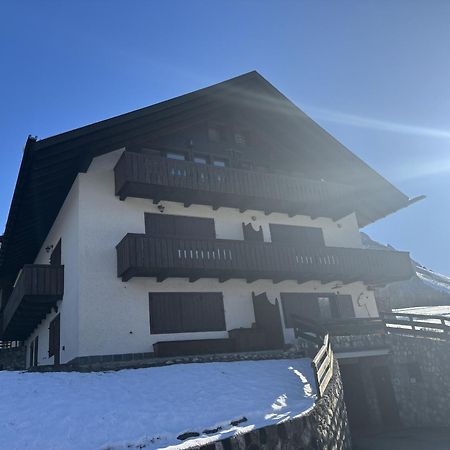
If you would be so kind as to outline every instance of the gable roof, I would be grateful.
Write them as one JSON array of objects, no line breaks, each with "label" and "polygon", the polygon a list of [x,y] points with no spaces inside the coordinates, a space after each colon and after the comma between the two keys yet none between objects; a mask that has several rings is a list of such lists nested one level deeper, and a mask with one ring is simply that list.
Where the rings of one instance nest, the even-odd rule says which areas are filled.
[{"label": "gable roof", "polygon": [[86,171],[94,157],[128,145],[130,141],[163,132],[166,128],[195,115],[200,111],[206,112],[218,107],[223,101],[250,107],[274,118],[270,123],[291,140],[293,149],[297,147],[328,162],[335,176],[339,178],[341,172],[348,182],[371,192],[372,199],[365,211],[359,214],[358,220],[362,226],[410,204],[407,197],[337,141],[312,120],[258,73],[254,71],[229,80],[144,108],[40,140],[29,137],[26,143],[17,181],[0,250],[0,281],[14,278],[18,270],[25,264],[33,261],[57,215],[78,173]]}]

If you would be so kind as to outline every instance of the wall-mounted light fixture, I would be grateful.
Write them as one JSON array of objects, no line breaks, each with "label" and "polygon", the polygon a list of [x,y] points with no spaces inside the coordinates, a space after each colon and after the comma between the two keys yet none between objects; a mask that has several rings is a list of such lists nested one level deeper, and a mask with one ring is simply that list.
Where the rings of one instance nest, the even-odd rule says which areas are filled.
[{"label": "wall-mounted light fixture", "polygon": [[54,247],[54,245],[50,245],[46,247],[45,250],[48,254]]},{"label": "wall-mounted light fixture", "polygon": [[160,203],[157,207],[160,212],[163,213],[165,209],[165,206],[164,205]]}]

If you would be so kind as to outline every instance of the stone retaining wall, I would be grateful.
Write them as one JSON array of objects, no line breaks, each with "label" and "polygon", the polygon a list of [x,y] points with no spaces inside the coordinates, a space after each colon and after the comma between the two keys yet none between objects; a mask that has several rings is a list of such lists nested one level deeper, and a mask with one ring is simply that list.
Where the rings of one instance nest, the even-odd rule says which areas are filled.
[{"label": "stone retaining wall", "polygon": [[323,397],[319,400],[309,412],[301,416],[276,425],[272,425],[205,445],[188,447],[191,449],[204,450],[310,450],[332,450],[351,449],[351,439],[348,425],[347,414],[343,396],[343,389],[338,365],[335,361],[333,377],[328,386]]},{"label": "stone retaining wall", "polygon": [[450,427],[450,341],[444,341],[435,339],[391,334],[389,338],[391,347],[390,366],[396,398],[398,405],[401,420],[404,426],[411,427],[434,427],[439,426]]},{"label": "stone retaining wall", "polygon": [[25,370],[26,366],[26,350],[24,346],[19,347],[6,349],[0,349],[0,370]]},{"label": "stone retaining wall", "polygon": [[86,372],[156,367],[178,364],[221,362],[244,361],[256,360],[289,359],[302,358],[307,356],[307,350],[300,348],[292,348],[284,350],[276,350],[249,352],[219,354],[199,355],[156,358],[151,354],[135,354],[138,356],[133,359],[110,358],[110,356],[100,357],[87,357],[84,359],[79,358],[75,361],[57,366],[53,365],[43,365],[29,368],[29,371],[36,372]]}]

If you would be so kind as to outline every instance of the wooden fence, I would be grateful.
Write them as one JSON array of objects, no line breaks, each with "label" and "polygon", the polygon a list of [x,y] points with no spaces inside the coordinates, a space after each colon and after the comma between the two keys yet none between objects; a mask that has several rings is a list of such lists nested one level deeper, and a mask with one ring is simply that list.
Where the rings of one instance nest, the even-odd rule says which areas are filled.
[{"label": "wooden fence", "polygon": [[295,326],[295,335],[310,342],[319,347],[318,351],[313,358],[311,363],[317,387],[317,397],[321,399],[333,375],[334,355],[331,346],[331,341],[328,333],[322,325],[314,321],[301,318],[297,314],[292,314],[291,316]]},{"label": "wooden fence", "polygon": [[384,322],[386,332],[390,333],[405,334],[416,336],[432,337],[441,339],[450,340],[450,317],[435,315],[416,314],[392,312],[393,313],[382,313],[382,317]]}]

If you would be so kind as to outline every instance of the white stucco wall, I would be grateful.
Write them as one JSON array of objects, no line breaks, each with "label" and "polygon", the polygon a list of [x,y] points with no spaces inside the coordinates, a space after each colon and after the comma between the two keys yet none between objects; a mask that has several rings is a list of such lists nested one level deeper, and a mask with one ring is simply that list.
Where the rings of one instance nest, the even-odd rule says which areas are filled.
[{"label": "white stucco wall", "polygon": [[[202,279],[190,284],[187,279],[170,278],[159,284],[154,278],[135,278],[123,283],[117,276],[117,263],[115,247],[127,233],[144,233],[144,212],[160,213],[151,200],[131,198],[121,201],[114,195],[114,176],[112,170],[122,151],[117,151],[94,159],[87,173],[79,175],[79,234],[80,256],[79,327],[79,356],[140,352],[152,352],[152,343],[162,340],[199,339],[203,338],[226,337],[226,332],[190,333],[179,333],[171,335],[150,335],[148,292],[166,291],[181,292],[210,291],[223,292],[227,329],[250,326],[254,319],[251,292],[270,292],[272,298],[279,297],[280,292],[315,292],[348,294],[352,295],[357,316],[377,315],[373,294],[367,291],[360,282],[340,287],[332,283],[323,286],[318,282],[310,282],[299,285],[293,281],[286,281],[274,285],[270,280],[260,280],[250,284],[243,280],[230,280],[222,284],[214,279]],[[225,239],[243,239],[242,222],[251,222],[257,227],[262,226],[265,240],[270,241],[269,223],[322,227],[326,246],[361,247],[361,239],[354,215],[349,216],[337,222],[324,218],[312,219],[306,216],[289,217],[283,214],[271,214],[267,216],[258,211],[247,211],[241,214],[237,209],[222,208],[214,212],[211,207],[195,205],[186,208],[175,202],[163,202],[165,209],[164,214],[175,214],[214,218],[217,237]],[[367,296],[367,301],[361,307],[357,303],[357,299]],[[286,330],[286,339],[292,339],[292,330]]]},{"label": "white stucco wall", "polygon": [[[65,288],[63,301],[58,303],[58,311],[61,315],[61,363],[67,362],[78,356],[149,352],[153,351],[152,344],[162,340],[177,340],[227,337],[227,332],[181,333],[166,335],[150,335],[148,292],[188,292],[207,291],[223,293],[227,330],[250,326],[254,320],[252,293],[267,292],[271,300],[280,299],[280,292],[308,292],[347,294],[352,295],[356,317],[377,316],[374,295],[358,282],[343,286],[332,282],[326,285],[313,281],[300,285],[293,281],[286,281],[276,284],[269,280],[259,280],[250,284],[243,280],[229,280],[221,284],[215,279],[201,279],[193,283],[181,278],[170,278],[159,284],[154,278],[134,278],[124,283],[117,276],[117,261],[115,247],[127,233],[145,233],[144,212],[160,213],[151,200],[131,198],[121,201],[114,195],[114,180],[113,167],[124,150],[118,150],[93,160],[87,172],[78,175],[34,263],[48,264],[50,254],[44,249],[62,239],[62,262],[65,267]],[[226,239],[243,239],[242,222],[251,223],[256,229],[262,226],[265,241],[271,242],[269,223],[318,227],[322,229],[326,246],[363,247],[354,214],[335,222],[326,218],[311,219],[307,216],[297,216],[290,218],[284,214],[273,213],[267,216],[261,211],[248,211],[241,213],[236,209],[224,208],[214,211],[208,206],[193,205],[188,208],[179,203],[163,202],[165,213],[199,217],[214,218],[217,238]],[[38,326],[26,342],[27,348],[37,334],[39,338],[38,364],[53,364],[53,358],[48,357],[48,325],[57,313],[54,309]],[[293,340],[293,330],[284,330],[287,342]]]},{"label": "white stucco wall", "polygon": [[[51,250],[47,252],[46,247],[55,246],[61,238],[61,257],[64,268],[64,292],[63,301],[58,302],[57,307],[60,314],[61,340],[61,349],[60,353],[61,363],[65,363],[78,355],[78,316],[79,278],[79,189],[78,178],[74,183],[34,262],[36,264],[49,264]],[[30,342],[39,335],[38,354],[38,365],[53,364],[53,357],[48,357],[49,325],[51,321],[57,314],[54,308],[38,326],[26,341],[27,351],[27,365],[29,361]]]}]

